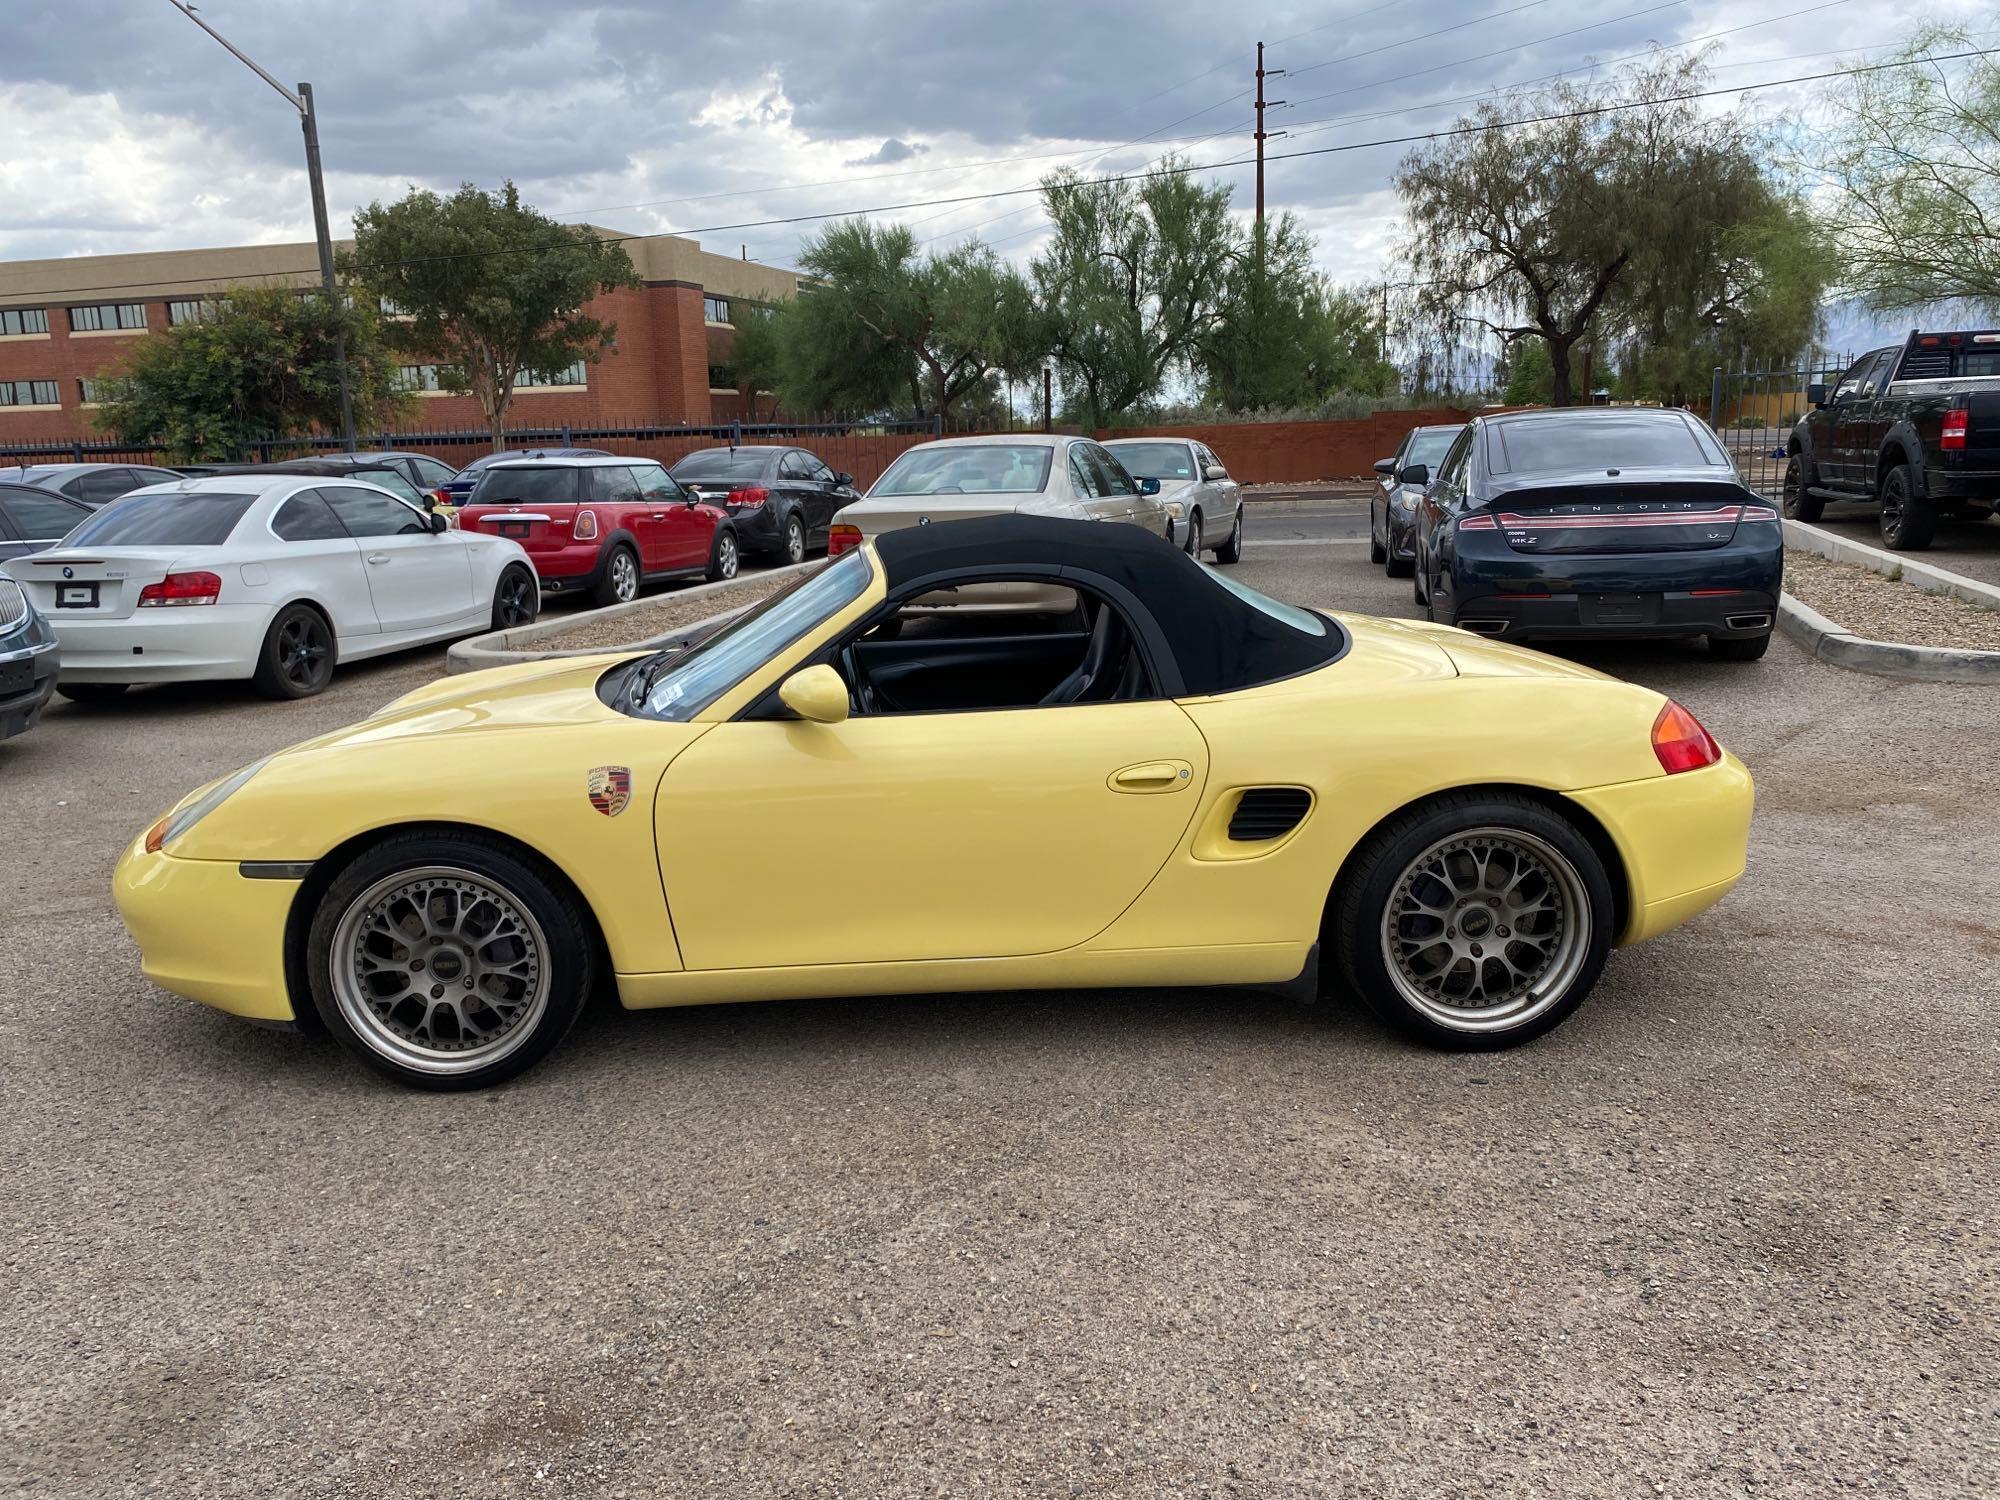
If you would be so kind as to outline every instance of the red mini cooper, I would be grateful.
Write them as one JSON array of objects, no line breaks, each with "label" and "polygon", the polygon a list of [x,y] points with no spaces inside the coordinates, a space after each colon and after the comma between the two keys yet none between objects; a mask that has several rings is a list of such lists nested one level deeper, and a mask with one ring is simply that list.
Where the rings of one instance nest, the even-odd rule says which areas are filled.
[{"label": "red mini cooper", "polygon": [[703,502],[675,482],[661,465],[647,459],[606,456],[512,460],[491,464],[482,473],[459,513],[461,527],[517,540],[534,561],[545,593],[589,592],[600,605],[631,601],[646,583],[700,572],[713,581],[737,575],[740,544],[726,510]]}]

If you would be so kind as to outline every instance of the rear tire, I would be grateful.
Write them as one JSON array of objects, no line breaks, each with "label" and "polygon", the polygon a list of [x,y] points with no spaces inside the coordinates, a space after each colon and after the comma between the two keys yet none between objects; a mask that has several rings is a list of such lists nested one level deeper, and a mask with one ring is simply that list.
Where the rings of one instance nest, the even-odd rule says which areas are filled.
[{"label": "rear tire", "polygon": [[726,581],[737,576],[740,562],[740,550],[733,530],[727,527],[718,527],[712,540],[711,554],[706,573],[707,579],[712,582]]},{"label": "rear tire", "polygon": [[335,663],[335,643],[330,623],[316,608],[297,602],[280,611],[267,632],[251,682],[256,692],[276,700],[295,700],[318,695],[329,684]]},{"label": "rear tire", "polygon": [[514,565],[504,569],[497,583],[491,618],[492,630],[502,630],[516,628],[533,622],[539,614],[539,591],[531,574],[520,566]]},{"label": "rear tire", "polygon": [[1736,662],[1748,662],[1761,659],[1767,652],[1771,636],[1767,633],[1751,638],[1710,638],[1709,650],[1712,657],[1718,660]]},{"label": "rear tire", "polygon": [[638,558],[631,548],[621,543],[615,546],[605,561],[603,572],[592,591],[593,602],[600,607],[631,602],[638,597],[641,577]]},{"label": "rear tire", "polygon": [[549,1052],[573,1026],[590,994],[596,951],[588,918],[573,896],[541,863],[478,834],[410,834],[390,838],[364,853],[339,875],[319,903],[307,937],[306,968],[314,1009],[340,1045],[382,1074],[414,1088],[450,1092],[489,1086],[519,1074]]},{"label": "rear tire", "polygon": [[117,700],[125,694],[131,684],[124,683],[91,683],[63,684],[59,683],[55,691],[67,700],[84,705],[93,705],[109,703]]},{"label": "rear tire", "polygon": [[1576,827],[1540,802],[1503,791],[1442,796],[1392,819],[1358,852],[1341,883],[1331,916],[1340,969],[1353,989],[1384,1020],[1415,1040],[1450,1050],[1490,1050],[1517,1045],[1548,1032],[1583,1002],[1603,969],[1614,935],[1615,901],[1604,862]]},{"label": "rear tire", "polygon": [[807,532],[802,517],[795,511],[786,520],[779,554],[782,564],[792,565],[803,562],[807,554]]},{"label": "rear tire", "polygon": [[1800,452],[1793,452],[1788,459],[1781,488],[1781,512],[1784,517],[1806,523],[1817,522],[1823,514],[1825,501],[1806,492],[1817,482],[1816,470]]},{"label": "rear tire", "polygon": [[1243,519],[1240,505],[1236,512],[1229,536],[1216,551],[1216,560],[1219,565],[1233,565],[1239,562],[1242,556],[1243,538]]},{"label": "rear tire", "polygon": [[1907,463],[1894,466],[1882,479],[1880,531],[1884,544],[1892,550],[1911,551],[1928,549],[1935,531],[1936,510],[1931,501],[1919,492],[1915,468]]}]

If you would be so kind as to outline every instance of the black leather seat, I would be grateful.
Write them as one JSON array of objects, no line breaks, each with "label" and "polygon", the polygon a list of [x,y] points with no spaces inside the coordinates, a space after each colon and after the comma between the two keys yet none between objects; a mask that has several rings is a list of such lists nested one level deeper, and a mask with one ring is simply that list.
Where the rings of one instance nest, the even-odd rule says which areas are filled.
[{"label": "black leather seat", "polygon": [[1099,603],[1089,645],[1081,663],[1041,700],[1043,706],[1111,698],[1110,685],[1123,675],[1130,649],[1126,630],[1114,609]]}]

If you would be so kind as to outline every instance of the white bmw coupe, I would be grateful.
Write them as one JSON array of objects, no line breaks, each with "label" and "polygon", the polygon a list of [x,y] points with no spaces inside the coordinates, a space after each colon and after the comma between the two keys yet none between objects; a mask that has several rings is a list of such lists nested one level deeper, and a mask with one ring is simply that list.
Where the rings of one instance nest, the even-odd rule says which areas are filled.
[{"label": "white bmw coupe", "polygon": [[57,692],[77,701],[109,700],[135,683],[246,678],[271,698],[303,698],[324,690],[336,663],[533,621],[539,610],[539,579],[526,553],[514,540],[455,529],[376,485],[322,476],[249,473],[193,479],[135,490],[98,510],[53,548],[5,564],[55,629],[62,653]]}]

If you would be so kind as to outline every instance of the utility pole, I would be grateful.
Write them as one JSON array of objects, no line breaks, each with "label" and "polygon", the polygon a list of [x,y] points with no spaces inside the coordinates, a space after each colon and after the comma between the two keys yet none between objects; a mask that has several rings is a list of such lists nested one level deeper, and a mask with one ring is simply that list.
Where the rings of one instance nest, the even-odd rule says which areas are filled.
[{"label": "utility pole", "polygon": [[1264,96],[1264,80],[1268,77],[1283,76],[1284,69],[1266,70],[1264,66],[1264,43],[1258,42],[1256,53],[1255,88],[1255,129],[1254,133],[1256,160],[1255,217],[1256,225],[1261,226],[1264,219],[1264,172],[1265,140],[1286,133],[1281,131],[1267,133],[1264,128],[1265,109],[1283,105],[1287,101],[1279,100],[1267,101]]},{"label": "utility pole", "polygon": [[1043,372],[1043,405],[1042,428],[1044,433],[1052,431],[1052,368],[1045,365]]},{"label": "utility pole", "polygon": [[[310,84],[300,83],[296,92],[287,88],[200,17],[186,0],[167,0],[174,8],[201,28],[278,93],[299,112],[303,132],[322,283],[330,305],[338,306],[338,290],[324,192],[316,118]],[[335,353],[338,376],[342,447],[353,452],[356,442],[344,332],[337,337]]]}]

